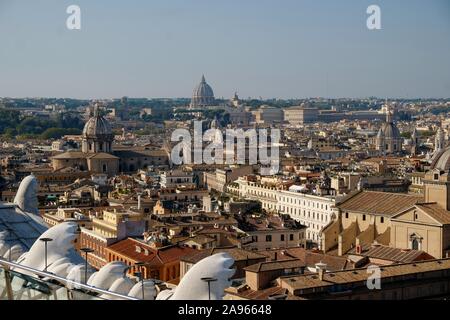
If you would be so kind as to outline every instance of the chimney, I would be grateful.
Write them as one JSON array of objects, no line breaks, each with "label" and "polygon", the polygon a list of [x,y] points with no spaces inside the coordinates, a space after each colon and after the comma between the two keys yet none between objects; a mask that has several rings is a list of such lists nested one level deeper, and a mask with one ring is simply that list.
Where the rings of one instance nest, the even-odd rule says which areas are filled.
[{"label": "chimney", "polygon": [[140,192],[138,195],[138,210],[141,210],[142,208],[141,203],[141,199],[142,195]]},{"label": "chimney", "polygon": [[327,265],[325,263],[321,262],[314,265],[316,266],[316,270],[319,276],[319,280],[322,281],[323,281],[326,270]]}]

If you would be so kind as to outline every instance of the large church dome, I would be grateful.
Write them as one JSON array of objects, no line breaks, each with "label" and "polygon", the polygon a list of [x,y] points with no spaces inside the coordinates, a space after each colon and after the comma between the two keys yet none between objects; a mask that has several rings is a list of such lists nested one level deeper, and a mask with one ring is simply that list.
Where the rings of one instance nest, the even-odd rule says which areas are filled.
[{"label": "large church dome", "polygon": [[108,121],[104,117],[100,115],[96,112],[93,117],[90,118],[86,124],[83,130],[83,136],[88,137],[98,138],[103,137],[107,137],[112,135],[112,130],[110,125]]},{"label": "large church dome", "polygon": [[94,116],[89,119],[85,126],[83,130],[83,134],[82,151],[85,153],[93,153],[104,152],[108,153],[112,152],[112,143],[114,139],[114,135],[110,124],[107,119],[106,119],[98,113],[98,107],[96,106],[94,110]]},{"label": "large church dome", "polygon": [[212,88],[207,84],[204,76],[203,75],[200,83],[194,90],[191,102],[191,107],[199,107],[215,105],[214,104],[215,99],[214,94]]},{"label": "large church dome", "polygon": [[432,170],[437,169],[441,171],[446,171],[450,170],[450,147],[440,151],[434,156],[432,161],[431,168]]}]

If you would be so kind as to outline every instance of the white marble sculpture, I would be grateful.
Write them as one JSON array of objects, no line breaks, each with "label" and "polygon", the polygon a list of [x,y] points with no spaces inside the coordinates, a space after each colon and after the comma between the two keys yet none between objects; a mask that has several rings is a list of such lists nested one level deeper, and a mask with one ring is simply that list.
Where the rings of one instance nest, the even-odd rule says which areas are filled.
[{"label": "white marble sculpture", "polygon": [[[13,204],[7,205],[1,204],[4,216],[17,222],[20,217],[23,227],[19,230],[0,230],[0,257],[8,258],[22,265],[43,271],[47,266],[47,271],[68,280],[67,285],[69,289],[77,289],[76,283],[85,283],[86,265],[84,258],[74,249],[74,241],[77,236],[76,232],[78,227],[75,222],[65,222],[48,229],[39,215],[37,199],[37,193],[38,183],[35,177],[32,175],[25,178],[21,183]],[[127,276],[128,266],[121,262],[111,262],[96,272],[92,267],[88,265],[87,276],[87,284],[94,287],[140,299],[142,298],[142,285],[144,285],[144,299],[149,300],[207,300],[210,294],[212,300],[222,299],[226,288],[230,286],[230,279],[234,273],[232,267],[234,260],[224,252],[206,258],[196,264],[185,274],[180,283],[175,289],[158,292],[153,280],[137,281]],[[210,283],[210,292],[207,283],[204,278],[215,278],[215,281]],[[45,251],[44,238],[53,239],[47,243],[47,255]],[[75,294],[75,298],[83,299],[87,296]],[[33,234],[24,234],[24,230],[33,230]],[[34,276],[32,272],[18,271],[22,273]],[[105,295],[100,298],[111,299],[114,297]],[[8,240],[14,234],[16,241]],[[46,264],[45,255],[48,259]]]},{"label": "white marble sculpture", "polygon": [[[209,300],[209,292],[211,296],[211,300],[222,300],[224,295],[224,290],[231,285],[231,278],[234,274],[235,270],[231,268],[234,263],[234,259],[227,253],[219,253],[201,260],[190,269],[185,275],[178,286],[173,291],[162,291],[157,298],[159,300]],[[208,284],[204,279],[207,278],[211,278],[216,281],[210,282],[210,288],[208,288]]]},{"label": "white marble sculpture", "polygon": [[15,197],[14,202],[19,208],[26,212],[34,214],[39,215],[37,194],[38,188],[38,181],[34,175],[31,175],[24,178],[21,182]]},{"label": "white marble sculpture", "polygon": [[[22,255],[17,261],[20,264],[39,270],[44,270],[46,266],[45,263],[45,243],[40,239],[48,238],[53,240],[48,242],[47,243],[47,268],[55,269],[62,264],[66,265],[70,262],[73,266],[84,263],[84,259],[74,250],[74,241],[76,237],[77,224],[73,222],[66,222],[57,225],[49,229],[40,236],[35,242],[29,251]],[[69,270],[67,268],[67,274],[58,269],[61,273],[61,276],[67,277]]]},{"label": "white marble sculpture", "polygon": [[0,257],[7,260],[16,261],[25,251],[29,250],[39,236],[48,229],[45,223],[38,213],[37,190],[37,179],[32,175],[25,178],[21,183],[15,198],[15,203],[4,203],[0,202]]}]

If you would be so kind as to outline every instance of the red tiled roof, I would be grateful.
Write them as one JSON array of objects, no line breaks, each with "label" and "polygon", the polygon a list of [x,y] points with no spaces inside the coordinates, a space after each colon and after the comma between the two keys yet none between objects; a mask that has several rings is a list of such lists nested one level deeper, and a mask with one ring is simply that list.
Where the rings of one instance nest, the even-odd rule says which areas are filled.
[{"label": "red tiled roof", "polygon": [[[188,247],[174,246],[170,246],[156,249],[136,239],[129,238],[113,244],[106,248],[111,251],[126,257],[130,260],[137,262],[145,262],[150,266],[161,265],[178,260],[185,255],[198,251]],[[136,250],[137,246],[141,247],[141,253]],[[146,256],[144,248],[147,249],[148,253]]]}]

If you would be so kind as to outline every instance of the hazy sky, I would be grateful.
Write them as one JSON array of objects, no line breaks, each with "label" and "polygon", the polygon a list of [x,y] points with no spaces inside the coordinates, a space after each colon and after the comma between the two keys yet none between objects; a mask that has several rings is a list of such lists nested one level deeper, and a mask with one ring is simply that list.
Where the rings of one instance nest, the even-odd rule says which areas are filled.
[{"label": "hazy sky", "polygon": [[[147,0],[38,0],[0,0],[0,97],[44,97],[105,98],[126,96],[135,97],[190,97],[203,72],[218,97],[231,97],[236,90],[241,97],[286,98],[319,97],[450,97],[450,1],[446,0]],[[80,5],[82,12],[82,31],[71,31],[66,28],[66,8],[72,4]],[[371,31],[366,28],[366,8],[372,4],[378,4],[382,11],[382,30]]]}]

